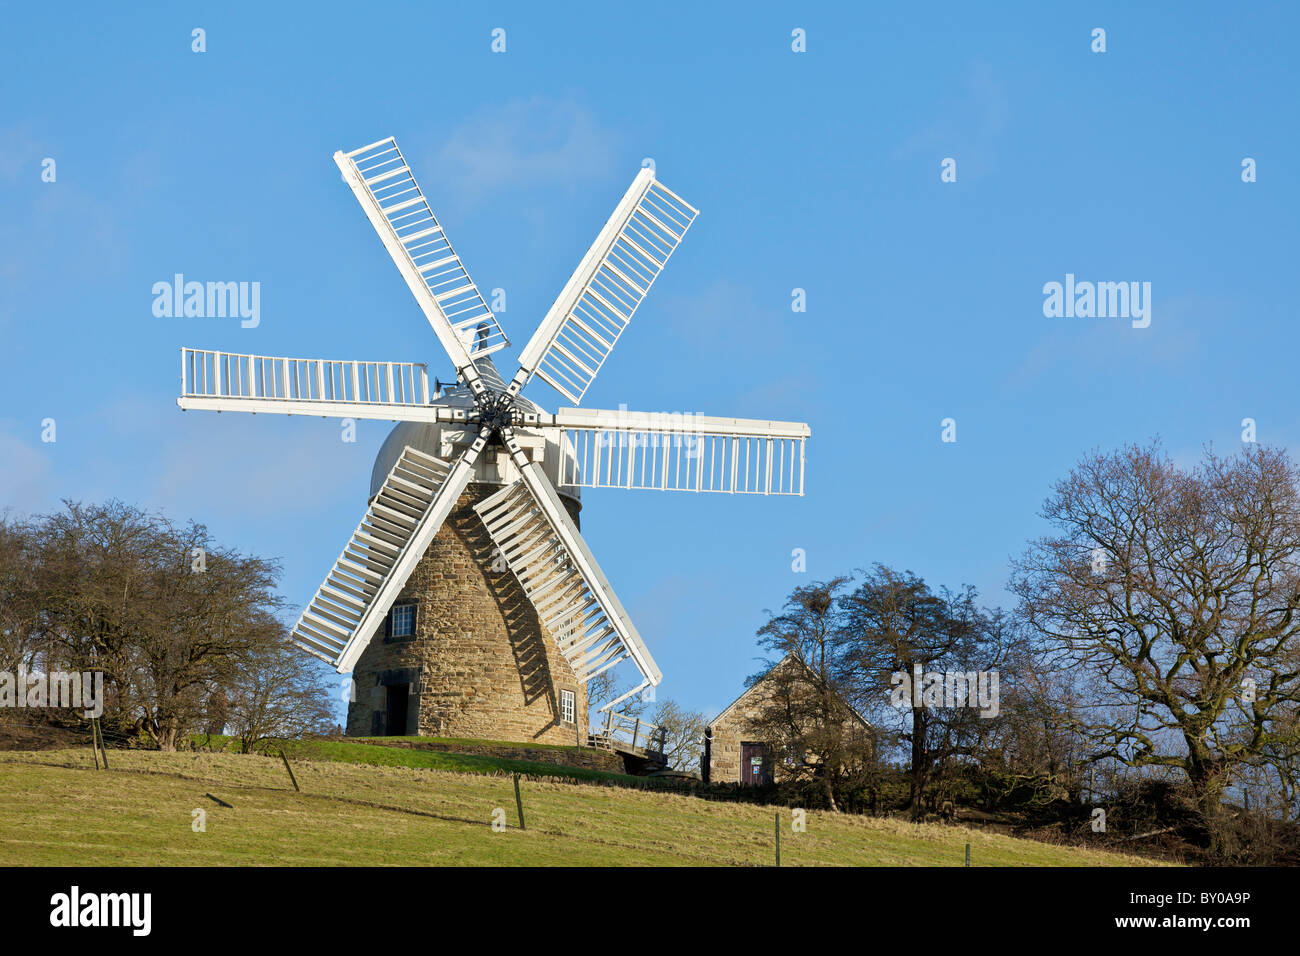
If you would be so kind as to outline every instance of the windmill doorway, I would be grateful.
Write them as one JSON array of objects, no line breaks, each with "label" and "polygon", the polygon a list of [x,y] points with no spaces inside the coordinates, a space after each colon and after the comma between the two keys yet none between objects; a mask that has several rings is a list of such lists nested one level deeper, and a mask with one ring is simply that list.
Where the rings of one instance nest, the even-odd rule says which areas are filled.
[{"label": "windmill doorway", "polygon": [[409,697],[409,685],[405,684],[391,685],[386,688],[386,714],[385,733],[389,736],[401,736],[406,734],[407,728]]}]

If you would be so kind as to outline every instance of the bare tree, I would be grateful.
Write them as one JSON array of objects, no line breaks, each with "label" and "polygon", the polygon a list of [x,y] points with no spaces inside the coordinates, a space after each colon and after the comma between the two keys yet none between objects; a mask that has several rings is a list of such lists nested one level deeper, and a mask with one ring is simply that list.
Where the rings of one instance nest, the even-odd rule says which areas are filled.
[{"label": "bare tree", "polygon": [[241,743],[243,752],[252,753],[263,741],[298,737],[311,733],[329,733],[332,716],[329,694],[320,681],[312,661],[289,644],[279,641],[259,648],[241,659],[226,692],[228,726]]},{"label": "bare tree", "polygon": [[1097,796],[1096,779],[1087,763],[1084,742],[1074,729],[1090,697],[1083,682],[1070,672],[1045,666],[1036,653],[1031,638],[1018,632],[1010,643],[1002,669],[1000,715],[990,726],[980,745],[981,780],[990,809],[1000,798],[1016,794],[1020,805],[1027,809],[1044,808],[1060,800],[1079,802],[1087,788],[1089,799]]},{"label": "bare tree", "polygon": [[218,546],[201,524],[174,525],[163,517],[116,501],[101,506],[66,503],[64,510],[38,518],[31,524],[40,629],[36,637],[48,659],[76,669],[104,671],[109,721],[120,732],[145,736],[163,750],[173,750],[183,734],[198,728],[213,694],[236,677],[261,651],[282,641],[284,629],[274,615],[282,605],[274,590],[279,570],[275,563]]},{"label": "bare tree", "polygon": [[34,639],[38,630],[35,580],[38,570],[31,526],[0,513],[0,669],[13,670],[34,666],[37,647]]},{"label": "bare tree", "polygon": [[1199,464],[1180,469],[1156,443],[1086,456],[1054,489],[1042,511],[1057,533],[1033,542],[1016,564],[1012,584],[1025,619],[1036,630],[1053,665],[1090,677],[1097,696],[1093,707],[1078,723],[1093,760],[1110,759],[1130,768],[1171,768],[1186,776],[1213,837],[1223,793],[1242,765],[1266,763],[1286,774],[1299,752],[1294,720],[1300,695],[1300,666],[1295,651],[1300,620],[1300,504],[1296,467],[1283,450],[1256,446],[1227,459],[1207,450]]},{"label": "bare tree", "polygon": [[837,598],[849,579],[841,577],[794,589],[781,613],[773,615],[758,631],[759,643],[772,653],[765,669],[749,678],[748,686],[762,682],[766,695],[752,724],[754,732],[772,747],[774,760],[791,780],[819,782],[830,810],[839,811],[836,789],[854,785],[875,758],[872,736],[848,702],[836,658]]},{"label": "bare tree", "polygon": [[[614,669],[607,669],[588,681],[587,692],[591,726],[594,730],[603,722],[597,713],[598,709],[624,696],[638,685],[617,676]],[[643,717],[649,702],[653,701],[653,695],[632,694],[620,701],[617,707],[618,711],[633,717]]]},{"label": "bare tree", "polygon": [[662,730],[664,737],[664,754],[669,767],[676,770],[693,772],[699,770],[703,748],[704,734],[708,720],[702,712],[686,710],[670,698],[657,703],[649,720]]}]

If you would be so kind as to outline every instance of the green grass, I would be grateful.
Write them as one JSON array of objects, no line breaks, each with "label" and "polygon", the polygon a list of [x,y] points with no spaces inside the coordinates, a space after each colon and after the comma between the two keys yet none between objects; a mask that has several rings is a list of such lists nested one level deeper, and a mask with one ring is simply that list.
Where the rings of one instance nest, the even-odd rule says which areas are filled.
[{"label": "green grass", "polygon": [[578,752],[583,752],[588,750],[574,745],[563,745],[539,743],[521,743],[517,741],[503,741],[473,738],[458,738],[409,735],[404,736],[358,737],[348,739],[365,742],[380,743],[387,741],[398,741],[441,744],[461,746],[483,746],[519,749]]},{"label": "green grass", "polygon": [[[281,746],[289,758],[385,766],[431,769],[473,774],[516,773],[538,776],[549,776],[600,782],[631,782],[639,780],[633,776],[583,768],[562,766],[547,763],[474,754],[423,750],[366,743],[367,738],[358,738],[354,741],[318,740],[296,740],[273,744],[271,753],[276,753]],[[493,744],[488,741],[457,740],[450,738],[373,738],[377,740],[418,740],[452,744]],[[231,750],[239,750],[239,742],[215,735],[211,737],[211,746],[218,751],[229,743]],[[548,749],[561,750],[578,748],[549,747]],[[500,746],[522,746],[501,742]]]},{"label": "green grass", "polygon": [[[773,860],[773,808],[707,801],[680,795],[544,781],[523,784],[527,831],[518,830],[511,778],[407,766],[294,759],[294,771],[304,792],[294,793],[279,758],[223,753],[110,752],[111,771],[94,771],[90,752],[82,750],[0,753],[0,851],[11,865],[624,865],[770,865]],[[965,843],[971,843],[973,865],[1149,865],[1149,861],[1091,849],[1054,846],[971,829],[809,811],[806,833],[790,832],[790,810],[783,810],[782,865],[963,865]],[[206,811],[206,832],[192,832],[193,810]],[[490,822],[500,809],[510,827],[495,833]],[[223,808],[205,795],[211,794],[234,806]]]}]

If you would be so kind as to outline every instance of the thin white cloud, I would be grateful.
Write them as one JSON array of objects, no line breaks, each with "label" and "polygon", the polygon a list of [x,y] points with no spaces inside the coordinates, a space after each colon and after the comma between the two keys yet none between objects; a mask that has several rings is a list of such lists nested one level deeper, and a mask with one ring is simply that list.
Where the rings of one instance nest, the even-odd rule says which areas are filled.
[{"label": "thin white cloud", "polygon": [[130,256],[130,245],[112,203],[88,192],[68,166],[56,165],[56,179],[52,182],[42,181],[42,160],[47,157],[60,161],[59,150],[37,140],[25,126],[0,129],[0,183],[14,186],[14,196],[6,201],[4,215],[0,217],[0,284],[6,292],[0,304],[0,330],[13,321],[23,300],[31,296],[39,300],[45,291],[61,283],[69,263],[76,263],[78,279],[85,284],[120,271]]},{"label": "thin white cloud", "polygon": [[[4,329],[15,316],[16,312],[10,301],[13,291],[25,272],[26,263],[22,254],[26,243],[31,241],[29,224],[20,222],[12,200],[6,203],[7,213],[0,221],[0,279],[9,293],[0,299],[0,329]],[[18,184],[25,173],[35,180],[39,177],[40,163],[45,153],[26,127],[0,127],[0,183],[8,185]]]},{"label": "thin white cloud", "polygon": [[19,181],[25,172],[35,178],[39,178],[41,161],[47,154],[26,126],[12,126],[0,129],[0,182],[13,183]]},{"label": "thin white cloud", "polygon": [[14,433],[16,422],[0,422],[0,509],[11,508],[17,513],[28,514],[42,511],[57,503],[50,500],[49,491],[52,484],[52,465],[50,451],[56,446],[25,442]]},{"label": "thin white cloud", "polygon": [[341,488],[354,487],[357,519],[365,512],[369,475],[373,460],[369,442],[343,443],[340,421],[305,418],[278,420],[280,416],[190,413],[175,412],[176,418],[168,425],[151,502],[175,513],[198,514],[216,509],[250,518],[292,515],[317,515],[336,505]]},{"label": "thin white cloud", "polygon": [[1007,372],[998,386],[1005,395],[1072,371],[1085,370],[1115,374],[1120,370],[1142,372],[1161,367],[1172,369],[1195,367],[1206,361],[1208,354],[1201,330],[1220,316],[1234,314],[1230,303],[1191,294],[1164,301],[1157,299],[1150,328],[1133,330],[1129,320],[1102,318],[1066,319],[1041,317],[1041,298],[1036,294],[1023,305],[1027,322],[1044,324],[1046,332],[1031,329],[1028,334],[1042,336]]},{"label": "thin white cloud", "polygon": [[894,155],[899,159],[922,155],[932,155],[937,178],[940,159],[948,157],[956,158],[959,180],[977,179],[993,171],[996,165],[995,144],[1005,128],[1010,114],[1009,102],[1003,86],[997,79],[990,64],[979,62],[973,64],[962,88],[963,95],[954,101],[942,115],[919,128],[898,147]]},{"label": "thin white cloud", "polygon": [[616,135],[601,126],[593,112],[573,101],[536,96],[483,110],[453,130],[431,164],[443,181],[453,184],[460,201],[468,203],[489,192],[525,185],[575,184],[608,177],[613,172]]},{"label": "thin white cloud", "polygon": [[771,349],[772,337],[780,335],[783,313],[778,310],[789,306],[783,301],[780,306],[761,302],[753,289],[727,278],[718,278],[701,290],[690,294],[666,296],[657,311],[666,330],[694,348],[701,350],[723,350],[734,358],[754,355]]}]

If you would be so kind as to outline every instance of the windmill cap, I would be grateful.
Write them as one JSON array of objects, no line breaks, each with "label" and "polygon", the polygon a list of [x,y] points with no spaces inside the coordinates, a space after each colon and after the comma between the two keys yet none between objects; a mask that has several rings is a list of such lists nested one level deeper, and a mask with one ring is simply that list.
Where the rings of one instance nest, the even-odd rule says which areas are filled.
[{"label": "windmill cap", "polygon": [[[477,429],[463,425],[421,422],[399,422],[386,437],[377,454],[372,471],[368,500],[373,500],[406,447],[410,446],[426,454],[446,460],[444,435],[449,436],[452,458],[458,455],[477,433]],[[532,430],[517,427],[516,432],[525,445],[544,441],[542,459],[544,470],[559,494],[576,502],[580,500],[579,489],[573,486],[560,486],[560,464],[562,444],[568,472],[572,473],[576,466],[571,444],[563,440],[559,429]],[[501,485],[513,482],[518,476],[512,464],[503,464],[486,449],[476,462],[473,481]],[[475,407],[473,396],[468,388],[456,386],[444,390],[443,394],[430,402],[431,406],[472,411]],[[515,400],[516,406],[526,413],[546,414],[542,408],[520,395]]]}]

